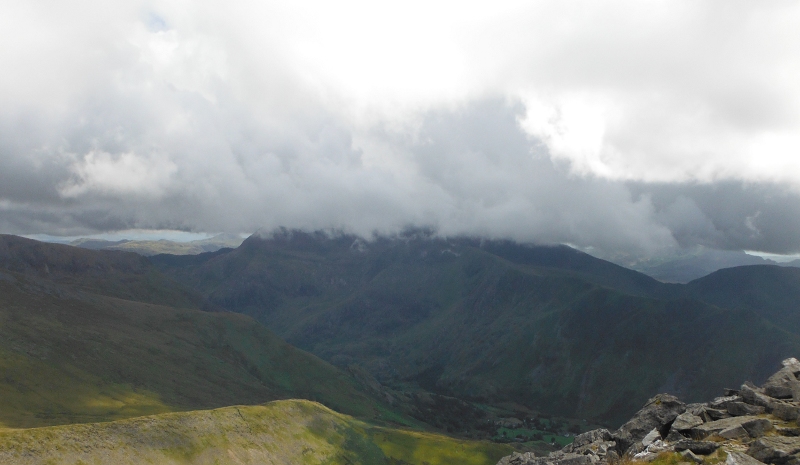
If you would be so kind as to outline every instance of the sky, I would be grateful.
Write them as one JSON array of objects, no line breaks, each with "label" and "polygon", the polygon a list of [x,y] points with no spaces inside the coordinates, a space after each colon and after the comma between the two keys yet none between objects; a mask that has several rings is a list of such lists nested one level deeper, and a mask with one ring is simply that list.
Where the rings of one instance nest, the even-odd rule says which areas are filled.
[{"label": "sky", "polygon": [[205,235],[221,232],[244,233],[275,228],[336,229],[362,235],[389,234],[411,226],[430,227],[445,235],[477,235],[541,243],[567,243],[585,249],[642,256],[697,246],[778,254],[800,253],[800,27],[800,3],[793,1],[564,1],[422,2],[186,1],[1,0],[0,11],[0,232],[53,237],[149,231]]}]

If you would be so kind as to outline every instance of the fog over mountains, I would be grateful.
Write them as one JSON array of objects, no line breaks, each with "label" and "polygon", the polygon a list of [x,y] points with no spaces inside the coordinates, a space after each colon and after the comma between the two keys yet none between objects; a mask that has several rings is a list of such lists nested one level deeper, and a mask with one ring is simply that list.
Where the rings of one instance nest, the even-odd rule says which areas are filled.
[{"label": "fog over mountains", "polygon": [[130,229],[247,233],[263,228],[340,229],[363,235],[397,232],[408,226],[433,228],[446,236],[462,234],[543,243],[565,243],[610,254],[632,254],[645,260],[696,246],[786,254],[800,252],[800,178],[796,155],[798,149],[797,32],[790,19],[800,14],[792,3],[726,5],[722,14],[713,3],[682,2],[674,9],[645,8],[635,2],[498,4],[490,15],[476,5],[426,4],[384,9],[351,2],[333,8],[321,1],[306,9],[272,2],[223,9],[211,2],[189,8],[170,2],[138,3],[76,7],[10,3],[2,7],[4,43],[19,44],[0,51],[4,72],[0,89],[0,230],[7,233],[79,236]]}]

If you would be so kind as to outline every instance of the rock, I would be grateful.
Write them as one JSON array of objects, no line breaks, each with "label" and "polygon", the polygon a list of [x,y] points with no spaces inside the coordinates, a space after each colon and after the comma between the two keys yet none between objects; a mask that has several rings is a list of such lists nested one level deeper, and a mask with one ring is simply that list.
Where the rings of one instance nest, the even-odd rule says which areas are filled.
[{"label": "rock", "polygon": [[674,443],[678,441],[682,440],[686,438],[684,435],[672,428],[669,433],[665,439],[667,442]]},{"label": "rock", "polygon": [[667,444],[660,440],[656,440],[650,444],[642,451],[632,456],[636,460],[652,461],[660,454],[665,451],[674,450],[669,444]]},{"label": "rock", "polygon": [[773,402],[771,412],[772,415],[780,419],[787,421],[796,421],[800,416],[800,406],[793,404],[786,403],[782,402]]},{"label": "rock", "polygon": [[757,438],[763,436],[765,433],[774,429],[772,422],[766,419],[760,419],[751,421],[742,424],[742,426],[748,433],[752,438]]},{"label": "rock", "polygon": [[524,454],[514,453],[501,459],[496,465],[592,465],[592,459],[586,455],[580,455],[558,451],[552,453],[546,457],[535,457],[533,453],[529,452]]},{"label": "rock", "polygon": [[691,462],[695,463],[699,463],[703,462],[703,459],[699,457],[690,450],[684,450],[684,451],[680,453],[680,455]]},{"label": "rock", "polygon": [[800,400],[800,382],[796,377],[795,372],[796,366],[792,363],[789,364],[770,377],[763,385],[763,393],[771,397],[784,399],[791,398],[796,401]]},{"label": "rock", "polygon": [[496,465],[526,465],[530,463],[535,457],[534,453],[528,452],[522,454],[514,452],[510,455],[502,458]]},{"label": "rock", "polygon": [[707,421],[714,421],[726,418],[730,418],[732,416],[725,410],[709,408],[706,408],[703,413],[708,419]]},{"label": "rock", "polygon": [[633,444],[642,440],[652,429],[657,429],[662,436],[666,436],[672,423],[686,408],[685,404],[675,397],[668,394],[658,394],[647,402],[643,408],[630,420],[613,433],[613,437],[620,451],[625,451]]},{"label": "rock", "polygon": [[691,413],[696,416],[700,417],[702,412],[707,406],[707,404],[703,403],[693,403],[691,404],[687,404],[686,409],[687,412]]},{"label": "rock", "polygon": [[800,361],[793,357],[782,360],[782,364],[785,368],[789,368],[796,377],[800,372]]},{"label": "rock", "polygon": [[765,407],[736,401],[737,402],[728,402],[726,408],[728,413],[733,416],[759,415],[765,412]]},{"label": "rock", "polygon": [[794,427],[775,427],[776,431],[779,435],[784,436],[796,437],[800,436],[800,428]]},{"label": "rock", "polygon": [[740,452],[733,451],[728,453],[726,460],[725,465],[764,465],[763,463],[750,456]]},{"label": "rock", "polygon": [[772,429],[772,423],[768,420],[753,416],[743,416],[739,417],[733,417],[705,423],[691,429],[691,436],[696,439],[702,439],[712,434],[717,434],[725,430],[739,426],[743,428],[751,437],[757,437]]},{"label": "rock", "polygon": [[716,409],[725,410],[730,402],[739,402],[743,399],[737,395],[731,395],[733,396],[718,397],[713,400],[707,404],[710,408]]},{"label": "rock", "polygon": [[645,447],[650,445],[657,440],[661,440],[661,436],[657,429],[653,429],[643,438],[641,442],[644,447],[645,445]]},{"label": "rock", "polygon": [[612,434],[606,429],[598,429],[590,431],[575,436],[573,443],[562,449],[565,452],[572,452],[573,450],[589,444],[597,442],[610,441],[612,440]]},{"label": "rock", "polygon": [[795,455],[800,451],[800,438],[774,436],[760,438],[753,442],[746,453],[750,456],[762,462],[782,465],[786,464],[793,465],[800,463],[800,459]]},{"label": "rock", "polygon": [[731,427],[724,430],[720,431],[717,435],[726,439],[735,440],[749,438],[749,433],[740,425],[736,425],[738,426]]},{"label": "rock", "polygon": [[696,454],[705,455],[711,454],[721,446],[717,443],[708,441],[701,441],[685,439],[674,444],[675,451],[679,451],[689,450]]},{"label": "rock", "polygon": [[769,407],[774,400],[774,399],[766,395],[758,388],[749,383],[746,383],[742,385],[740,393],[743,400],[747,403],[753,405],[761,406],[765,408]]},{"label": "rock", "polygon": [[703,423],[703,419],[689,412],[685,412],[676,417],[672,425],[672,430],[681,431],[691,430],[690,429]]}]

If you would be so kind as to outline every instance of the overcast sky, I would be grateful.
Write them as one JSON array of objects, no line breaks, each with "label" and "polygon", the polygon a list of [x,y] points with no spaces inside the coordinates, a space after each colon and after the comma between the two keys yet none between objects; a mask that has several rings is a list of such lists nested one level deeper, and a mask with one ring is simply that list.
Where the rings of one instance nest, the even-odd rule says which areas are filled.
[{"label": "overcast sky", "polygon": [[476,234],[643,254],[693,245],[781,253],[800,252],[800,12],[798,1],[632,1],[352,2],[74,1],[1,0],[0,12],[0,233],[78,235],[133,229],[172,229],[199,233],[244,232],[277,227],[337,228],[360,234],[389,233],[409,225],[430,226],[445,234]]}]

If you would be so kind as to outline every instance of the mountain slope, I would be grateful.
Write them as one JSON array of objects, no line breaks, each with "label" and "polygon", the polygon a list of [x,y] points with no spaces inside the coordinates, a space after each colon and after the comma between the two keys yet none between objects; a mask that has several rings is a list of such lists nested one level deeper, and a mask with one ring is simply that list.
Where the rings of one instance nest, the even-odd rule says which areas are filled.
[{"label": "mountain slope", "polygon": [[[0,235],[0,379],[0,426],[23,427],[115,419],[160,412],[216,407],[294,397],[317,400],[340,411],[365,418],[379,417],[403,421],[365,392],[351,376],[308,353],[288,345],[250,317],[233,313],[199,311],[196,307],[213,306],[201,295],[164,276],[142,257],[124,252],[87,250]],[[194,308],[180,308],[149,303],[154,301]]]},{"label": "mountain slope", "polygon": [[33,464],[56,462],[63,465],[91,463],[137,464],[141,463],[180,464],[281,464],[292,463],[315,464],[361,464],[365,465],[396,464],[442,465],[456,463],[472,465],[493,465],[501,457],[512,451],[508,446],[484,443],[461,441],[438,435],[375,427],[330,410],[317,403],[292,400],[274,402],[259,406],[237,406],[214,410],[164,414],[109,423],[74,425],[0,432],[0,463]]},{"label": "mountain slope", "polygon": [[800,348],[800,339],[748,310],[730,311],[681,296],[678,286],[661,284],[645,276],[563,247],[527,247],[509,243],[463,239],[450,240],[413,235],[364,241],[355,237],[284,231],[269,237],[250,237],[235,251],[192,258],[153,257],[154,263],[186,285],[199,290],[217,305],[253,316],[292,343],[340,366],[360,364],[384,383],[400,389],[411,385],[433,392],[490,403],[513,401],[565,416],[601,419],[612,423],[625,418],[657,390],[670,390],[691,399],[704,397],[746,376],[759,381],[779,361]]},{"label": "mountain slope", "polygon": [[81,289],[98,294],[132,300],[176,307],[213,309],[211,305],[199,294],[166,277],[155,269],[146,258],[130,252],[86,250],[66,245],[46,243],[11,235],[0,235],[0,269],[26,276],[28,280],[37,282],[41,285],[52,284],[63,285],[73,289]]},{"label": "mountain slope", "polygon": [[683,292],[687,295],[723,307],[739,309],[750,309],[779,326],[793,332],[800,334],[800,268],[771,265],[750,265],[723,269],[689,283],[685,287]]}]

